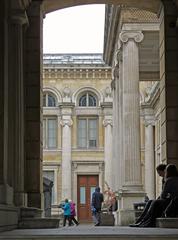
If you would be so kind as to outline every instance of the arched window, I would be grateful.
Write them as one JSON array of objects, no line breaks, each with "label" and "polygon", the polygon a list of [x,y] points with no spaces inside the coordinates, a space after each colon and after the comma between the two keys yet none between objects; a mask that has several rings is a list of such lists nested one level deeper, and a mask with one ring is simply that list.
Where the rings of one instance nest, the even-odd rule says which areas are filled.
[{"label": "arched window", "polygon": [[54,94],[49,93],[45,93],[43,96],[43,107],[55,107],[56,105],[56,100],[54,96],[52,95]]},{"label": "arched window", "polygon": [[80,97],[79,102],[79,106],[84,107],[93,107],[97,106],[97,102],[96,97],[92,94],[87,92],[87,93],[84,94]]}]

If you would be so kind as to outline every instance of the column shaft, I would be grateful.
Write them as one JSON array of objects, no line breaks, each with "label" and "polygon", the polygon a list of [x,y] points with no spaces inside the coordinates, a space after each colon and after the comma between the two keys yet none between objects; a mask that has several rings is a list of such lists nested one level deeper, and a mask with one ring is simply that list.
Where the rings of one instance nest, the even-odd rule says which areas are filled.
[{"label": "column shaft", "polygon": [[124,32],[120,34],[120,38],[124,44],[123,45],[123,134],[124,142],[123,140],[124,146],[123,145],[124,153],[124,159],[125,169],[124,184],[127,189],[134,190],[141,190],[141,175],[140,152],[140,125],[139,94],[139,55],[137,42],[140,42],[143,38],[142,32]]},{"label": "column shaft", "polygon": [[153,127],[150,123],[150,125],[145,126],[145,190],[147,194],[150,199],[154,199],[155,197],[155,174],[154,157],[154,148],[153,131]]},{"label": "column shaft", "polygon": [[71,128],[72,122],[70,118],[61,121],[61,124],[63,128],[62,131],[62,198],[63,200],[66,198],[71,199],[72,195],[71,197]]},{"label": "column shaft", "polygon": [[104,150],[105,166],[105,181],[111,189],[112,187],[112,174],[113,176],[112,169],[112,120],[110,119],[105,119],[103,123],[105,127],[105,139]]}]

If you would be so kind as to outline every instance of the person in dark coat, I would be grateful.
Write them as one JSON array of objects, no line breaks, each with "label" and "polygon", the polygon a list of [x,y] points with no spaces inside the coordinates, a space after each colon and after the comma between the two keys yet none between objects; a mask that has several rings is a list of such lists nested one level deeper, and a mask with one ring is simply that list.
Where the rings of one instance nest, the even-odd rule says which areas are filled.
[{"label": "person in dark coat", "polygon": [[95,221],[95,226],[99,226],[101,222],[101,218],[100,213],[101,215],[101,209],[102,203],[104,199],[103,195],[100,191],[100,187],[96,187],[95,190],[95,191],[92,195],[92,200],[91,207],[94,223]]},{"label": "person in dark coat", "polygon": [[[147,213],[150,207],[153,200],[154,199],[148,199],[148,202],[147,200],[146,205],[142,213],[139,217],[134,224],[131,224],[128,226],[133,227],[137,227],[139,223],[140,223]],[[162,177],[162,189],[163,191],[163,187],[165,182],[165,174],[166,164],[160,164],[156,167],[156,171],[159,176]],[[159,196],[157,199],[158,199],[161,197]]]},{"label": "person in dark coat", "polygon": [[155,227],[156,225],[156,218],[161,217],[164,211],[169,204],[172,198],[178,197],[178,172],[176,166],[173,164],[168,164],[165,171],[165,177],[166,179],[159,199],[153,200],[146,214],[143,218],[140,223],[138,223],[136,227]]}]

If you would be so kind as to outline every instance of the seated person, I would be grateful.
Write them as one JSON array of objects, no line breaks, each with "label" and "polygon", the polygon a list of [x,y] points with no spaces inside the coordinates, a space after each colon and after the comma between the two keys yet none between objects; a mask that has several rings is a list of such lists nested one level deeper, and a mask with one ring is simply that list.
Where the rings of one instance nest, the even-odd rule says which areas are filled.
[{"label": "seated person", "polygon": [[[147,212],[150,207],[151,204],[153,200],[151,199],[150,201],[148,198],[148,202],[147,200],[146,205],[142,213],[135,223],[133,224],[128,225],[131,227],[137,227],[137,224],[140,223],[143,218]],[[159,164],[156,168],[157,173],[161,178],[162,176],[162,190],[165,182],[165,174],[166,164]],[[158,199],[160,198],[159,196]]]},{"label": "seated person", "polygon": [[139,223],[135,224],[135,227],[155,227],[156,225],[156,218],[161,217],[164,211],[169,204],[172,198],[178,197],[178,172],[176,166],[172,164],[168,164],[165,171],[165,181],[162,192],[160,196],[161,197],[157,199],[152,201],[150,206],[148,210],[145,215]]}]

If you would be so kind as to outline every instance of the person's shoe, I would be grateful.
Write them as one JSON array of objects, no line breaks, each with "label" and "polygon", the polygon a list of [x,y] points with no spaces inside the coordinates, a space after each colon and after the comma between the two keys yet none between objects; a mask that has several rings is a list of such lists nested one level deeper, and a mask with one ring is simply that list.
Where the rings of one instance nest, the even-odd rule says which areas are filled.
[{"label": "person's shoe", "polygon": [[93,226],[99,226],[101,224],[97,223]]},{"label": "person's shoe", "polygon": [[130,227],[140,227],[140,224],[142,223],[136,223],[132,224],[129,224]]}]

